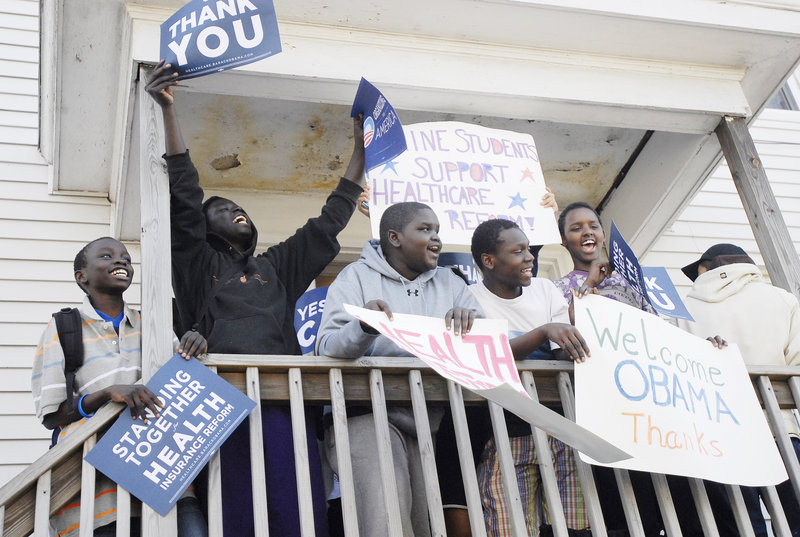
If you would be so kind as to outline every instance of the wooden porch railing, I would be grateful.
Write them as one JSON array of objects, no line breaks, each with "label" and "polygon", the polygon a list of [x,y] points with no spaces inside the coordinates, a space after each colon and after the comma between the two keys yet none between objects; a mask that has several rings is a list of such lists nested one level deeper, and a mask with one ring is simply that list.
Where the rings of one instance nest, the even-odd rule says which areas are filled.
[{"label": "wooden porch railing", "polygon": [[[386,407],[395,404],[411,405],[416,419],[432,535],[446,535],[426,407],[447,404],[452,410],[473,535],[486,536],[465,413],[465,404],[486,404],[483,399],[438,376],[415,358],[367,358],[344,360],[316,357],[227,355],[209,355],[204,362],[256,401],[260,400],[290,405],[293,424],[302,536],[314,536],[308,457],[306,450],[304,404],[332,404],[337,447],[344,526],[347,537],[358,535],[346,420],[345,403],[371,403],[376,419],[381,472],[391,536],[400,535],[399,504],[394,484]],[[49,517],[80,491],[81,495],[81,535],[90,535],[94,493],[94,469],[81,458],[94,445],[97,434],[103,432],[122,408],[114,404],[102,408],[80,431],[68,437],[0,489],[0,536],[49,535]],[[800,469],[780,415],[781,408],[797,408],[800,401],[800,374],[792,367],[750,367],[749,371],[776,438],[796,493],[800,497]],[[526,390],[543,404],[562,407],[568,417],[574,419],[573,393],[570,378],[570,362],[519,362],[519,367]],[[253,498],[257,536],[267,535],[266,489],[259,406],[250,417]],[[534,429],[544,489],[555,536],[568,537],[549,449],[543,432]],[[590,466],[576,458],[594,536],[608,535]],[[222,536],[222,518],[219,459],[216,455],[209,464],[208,520],[210,537]],[[630,536],[645,535],[627,471],[615,470]],[[667,535],[681,535],[678,519],[665,476],[653,473],[652,477]],[[507,432],[500,407],[489,404],[503,475],[514,476]],[[708,498],[700,480],[689,480],[704,534],[719,535]],[[774,486],[761,490],[777,537],[789,536],[790,532]],[[516,479],[508,479],[504,484],[515,534],[524,535],[525,522]],[[740,535],[754,535],[739,487],[726,486]],[[130,498],[126,492],[118,494],[118,536],[129,534]],[[142,534],[150,537],[147,527]]]}]

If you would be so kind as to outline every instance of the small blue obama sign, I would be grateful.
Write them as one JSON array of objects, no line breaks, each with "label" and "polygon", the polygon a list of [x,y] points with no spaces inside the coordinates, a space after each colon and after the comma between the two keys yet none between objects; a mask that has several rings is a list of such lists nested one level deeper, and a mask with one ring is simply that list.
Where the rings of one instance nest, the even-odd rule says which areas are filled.
[{"label": "small blue obama sign", "polygon": [[365,156],[365,165],[367,171],[396,157],[407,149],[407,143],[403,129],[395,110],[378,89],[362,77],[351,111],[351,118],[360,113],[364,115],[363,124]]},{"label": "small blue obama sign", "polygon": [[178,79],[187,79],[248,64],[281,52],[281,47],[276,16],[272,0],[192,0],[161,24],[160,55],[179,74]]},{"label": "small blue obama sign", "polygon": [[216,451],[255,406],[255,402],[195,359],[186,361],[176,353],[146,384],[164,405],[158,419],[150,418],[148,424],[132,419],[129,412],[123,412],[114,424],[84,459],[163,516],[167,513]]}]

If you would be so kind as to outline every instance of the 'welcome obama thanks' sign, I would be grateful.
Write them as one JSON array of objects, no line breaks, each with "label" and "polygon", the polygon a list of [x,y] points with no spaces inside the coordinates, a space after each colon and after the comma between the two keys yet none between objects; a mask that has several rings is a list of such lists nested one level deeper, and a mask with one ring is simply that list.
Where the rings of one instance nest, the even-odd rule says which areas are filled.
[{"label": "'welcome obama thanks' sign", "polygon": [[[575,367],[576,422],[631,454],[633,458],[608,464],[614,467],[707,479],[723,483],[757,486],[774,485],[787,479],[787,475],[737,347],[733,343],[723,349],[714,348],[710,342],[687,333],[653,315],[598,295],[589,295],[575,301],[575,324],[588,344],[592,356]],[[584,461],[597,463],[582,454]]]}]

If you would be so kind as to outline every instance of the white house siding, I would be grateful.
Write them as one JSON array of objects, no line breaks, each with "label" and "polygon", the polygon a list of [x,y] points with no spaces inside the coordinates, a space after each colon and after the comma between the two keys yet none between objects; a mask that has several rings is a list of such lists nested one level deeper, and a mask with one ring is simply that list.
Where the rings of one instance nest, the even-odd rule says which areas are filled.
[{"label": "white house siding", "polygon": [[[62,306],[79,304],[82,294],[72,279],[72,260],[82,245],[92,239],[109,234],[111,205],[105,196],[80,196],[49,193],[48,182],[49,167],[38,150],[39,2],[35,0],[0,0],[0,486],[45,452],[49,443],[49,434],[35,418],[30,390],[30,371],[36,344],[51,314]],[[131,300],[138,303],[138,286],[130,291]],[[133,258],[138,259],[138,245],[131,245]]]},{"label": "white house siding", "polygon": [[[664,266],[683,297],[690,288],[692,283],[681,273],[680,268],[698,259],[701,253],[716,243],[729,242],[742,246],[755,261],[764,267],[756,242],[728,169],[723,161],[669,229],[665,231],[641,260],[643,266]],[[784,219],[796,248],[800,252],[800,112],[772,109],[765,109],[751,126],[750,130]]]}]

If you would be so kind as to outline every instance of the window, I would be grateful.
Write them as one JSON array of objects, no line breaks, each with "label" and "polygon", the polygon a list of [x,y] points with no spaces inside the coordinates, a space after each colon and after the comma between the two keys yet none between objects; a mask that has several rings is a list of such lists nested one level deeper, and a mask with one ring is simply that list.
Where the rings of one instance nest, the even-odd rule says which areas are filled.
[{"label": "window", "polygon": [[788,84],[786,84],[779,90],[767,104],[767,108],[790,110],[798,110],[798,106],[796,101],[793,96]]}]

